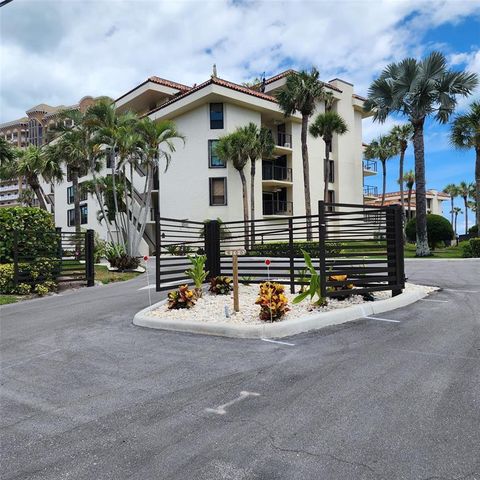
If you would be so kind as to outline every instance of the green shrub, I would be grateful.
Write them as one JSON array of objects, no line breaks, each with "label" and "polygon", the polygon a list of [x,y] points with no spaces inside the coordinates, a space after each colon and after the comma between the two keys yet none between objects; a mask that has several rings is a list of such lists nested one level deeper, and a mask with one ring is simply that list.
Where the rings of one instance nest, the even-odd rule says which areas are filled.
[{"label": "green shrub", "polygon": [[468,233],[471,235],[478,236],[480,236],[480,232],[478,226],[479,225],[474,225],[468,229]]},{"label": "green shrub", "polygon": [[[449,221],[444,216],[432,214],[427,214],[427,227],[428,241],[431,249],[433,249],[438,243],[448,241],[452,239],[454,235],[453,229]],[[412,242],[416,242],[416,218],[413,218],[407,223],[406,232],[407,239]]]},{"label": "green shrub", "polygon": [[460,242],[459,245],[462,249],[462,257],[465,258],[472,258],[473,255],[470,243],[467,239],[467,241]]},{"label": "green shrub", "polygon": [[0,294],[13,294],[15,289],[14,282],[14,264],[0,264]]},{"label": "green shrub", "polygon": [[226,276],[219,276],[211,278],[209,292],[216,295],[226,295],[230,293],[233,289],[233,282],[231,278]]},{"label": "green shrub", "polygon": [[[262,244],[254,244],[250,251],[248,253],[249,256],[272,257],[286,257],[290,255],[289,243],[285,241],[280,241],[276,242],[270,242]],[[293,243],[293,253],[294,257],[303,258],[303,251],[307,252],[311,257],[318,258],[319,252],[319,243],[316,241],[297,241]],[[330,242],[326,242],[326,251],[328,255],[334,255],[340,253],[342,246],[340,243]]]},{"label": "green shrub", "polygon": [[140,259],[136,257],[133,257],[127,254],[124,247],[122,245],[113,243],[108,243],[105,248],[105,255],[112,268],[116,268],[120,271],[131,270],[137,269],[140,264]]},{"label": "green shrub", "polygon": [[26,283],[19,283],[17,287],[13,293],[16,293],[20,295],[26,295],[30,294],[32,289],[31,285],[30,285]]},{"label": "green shrub", "polygon": [[54,222],[51,214],[38,208],[28,207],[5,207],[0,209],[0,232],[2,232],[0,240],[0,263],[9,263],[13,261],[14,231],[18,232],[18,241],[19,259],[26,258],[30,259],[38,257],[48,257],[57,255],[58,245]]},{"label": "green shrub", "polygon": [[470,248],[471,249],[472,257],[476,258],[480,258],[480,238],[473,238],[469,240]]},{"label": "green shrub", "polygon": [[19,278],[22,282],[15,287],[14,278],[14,263],[4,264],[0,264],[0,294],[18,294],[22,295],[29,294],[32,289],[35,289],[36,285],[43,285],[51,291],[56,289],[57,285],[54,280],[57,267],[55,263],[48,259],[43,258],[31,264],[23,263],[19,263],[18,268]]}]

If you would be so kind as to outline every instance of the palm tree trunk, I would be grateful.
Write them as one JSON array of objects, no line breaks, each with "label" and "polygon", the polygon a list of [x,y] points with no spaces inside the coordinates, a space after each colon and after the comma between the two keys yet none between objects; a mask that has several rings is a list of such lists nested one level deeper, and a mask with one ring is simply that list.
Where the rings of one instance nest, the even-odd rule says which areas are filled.
[{"label": "palm tree trunk", "polygon": [[77,234],[81,232],[81,223],[80,200],[80,193],[78,183],[78,171],[72,168],[71,173],[72,183],[74,195],[74,217],[75,231]]},{"label": "palm tree trunk", "polygon": [[129,204],[129,190],[127,185],[126,172],[124,166],[122,169],[123,178],[124,198],[126,211],[126,215],[127,225],[126,223],[127,231],[127,254],[133,257],[133,240],[131,232],[131,217],[133,220],[133,201]]},{"label": "palm tree trunk", "polygon": [[328,191],[329,181],[330,171],[329,154],[330,150],[331,140],[327,139],[325,139],[325,150],[324,171],[324,202],[328,202]]},{"label": "palm tree trunk", "polygon": [[462,198],[464,199],[465,215],[465,234],[468,234],[468,198],[469,197],[465,196]]},{"label": "palm tree trunk", "polygon": [[[110,151],[111,159],[112,181],[112,191],[115,209],[115,219],[120,218],[120,222],[116,221],[118,231],[119,227],[118,223],[121,223],[122,227],[124,226],[124,222],[122,221],[121,212],[119,212],[117,195],[115,177],[116,174],[115,169],[116,171],[115,165],[116,161],[115,154],[115,146],[114,144]],[[119,233],[123,234],[119,236],[117,231],[117,238],[121,238],[121,243],[124,248],[125,246],[125,239],[124,237],[125,231]]]},{"label": "palm tree trunk", "polygon": [[386,184],[386,160],[379,159],[381,160],[382,168],[382,195],[381,206],[383,206],[385,202]]},{"label": "palm tree trunk", "polygon": [[477,236],[480,237],[480,145],[476,145],[476,156],[475,171],[476,193],[476,218],[477,232]]},{"label": "palm tree trunk", "polygon": [[399,177],[400,193],[400,197],[402,216],[402,220],[404,227],[406,223],[405,218],[404,195],[404,182],[403,178],[404,174],[404,162],[405,150],[403,147],[400,152],[399,165]]},{"label": "palm tree trunk", "polygon": [[411,218],[411,202],[412,192],[412,188],[409,188],[408,191],[408,220],[412,219]]},{"label": "palm tree trunk", "polygon": [[451,199],[451,222],[453,226],[454,218],[454,199],[453,195],[450,195]]},{"label": "palm tree trunk", "polygon": [[251,215],[250,213],[251,227],[251,231],[252,241],[251,240],[252,247],[255,243],[255,226],[254,222],[255,218],[255,186],[256,164],[256,159],[251,159],[251,178],[250,176],[251,183],[250,190],[251,188],[250,195],[250,207]]},{"label": "palm tree trunk", "polygon": [[428,242],[427,224],[426,197],[425,165],[424,152],[424,141],[423,130],[424,120],[423,119],[412,122],[414,128],[413,141],[415,162],[416,200],[416,256],[422,257],[430,255],[430,250]]},{"label": "palm tree trunk", "polygon": [[33,177],[29,177],[27,178],[27,182],[30,187],[35,194],[37,198],[39,203],[39,207],[43,210],[47,210],[47,208],[45,200],[43,196],[43,192],[40,186],[40,184],[38,180],[38,177],[34,176]]},{"label": "palm tree trunk", "polygon": [[457,220],[458,214],[459,213],[455,212],[454,217],[454,223],[455,227],[454,225],[455,239],[457,236]]},{"label": "palm tree trunk", "polygon": [[249,229],[248,225],[249,217],[248,209],[247,186],[245,175],[243,170],[238,170],[241,179],[242,187],[243,212],[244,218],[244,227],[245,245],[245,249],[248,250],[249,248]]},{"label": "palm tree trunk", "polygon": [[305,205],[306,225],[306,234],[307,240],[312,240],[311,221],[311,199],[310,188],[309,165],[308,148],[307,144],[308,122],[308,115],[302,115],[301,139],[302,153],[303,173],[304,179]]}]

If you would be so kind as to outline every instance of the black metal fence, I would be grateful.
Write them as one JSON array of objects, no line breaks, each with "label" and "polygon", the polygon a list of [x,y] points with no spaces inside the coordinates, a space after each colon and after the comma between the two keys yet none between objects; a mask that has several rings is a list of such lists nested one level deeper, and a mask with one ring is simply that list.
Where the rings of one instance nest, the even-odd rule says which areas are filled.
[{"label": "black metal fence", "polygon": [[16,288],[20,284],[34,285],[50,279],[58,283],[84,283],[88,286],[93,286],[95,278],[94,263],[94,230],[79,233],[69,232],[62,232],[60,228],[55,231],[42,233],[42,241],[29,242],[28,237],[17,231],[13,232],[13,247],[12,251],[13,257],[14,276],[13,280]]},{"label": "black metal fence", "polygon": [[[221,222],[214,220],[204,223],[184,220],[160,218],[157,224],[157,291],[173,288],[181,283],[191,283],[184,273],[190,264],[187,254],[199,253],[207,255],[207,269],[211,276],[232,275],[232,251],[242,251],[238,259],[240,280],[246,283],[260,283],[268,279],[276,280],[289,285],[292,293],[309,282],[310,275],[306,268],[303,254],[304,250],[309,254],[322,280],[322,295],[334,297],[353,293],[364,294],[382,290],[391,290],[396,295],[404,288],[403,238],[401,212],[398,206],[383,207],[343,204],[328,204],[319,201],[319,214],[315,216],[280,217],[250,221]],[[270,259],[270,264],[266,266],[265,259]]]}]

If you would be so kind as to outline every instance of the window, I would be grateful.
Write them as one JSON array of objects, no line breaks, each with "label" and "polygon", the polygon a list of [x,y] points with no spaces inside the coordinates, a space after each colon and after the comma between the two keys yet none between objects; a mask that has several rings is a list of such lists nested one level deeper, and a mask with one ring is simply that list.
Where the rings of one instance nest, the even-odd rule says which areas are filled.
[{"label": "window", "polygon": [[74,218],[74,209],[71,209],[67,210],[67,224],[69,227],[74,226],[75,223]]},{"label": "window", "polygon": [[28,135],[30,144],[37,146],[41,146],[43,141],[43,129],[41,124],[35,119],[30,119],[28,123]]},{"label": "window", "polygon": [[335,165],[333,160],[329,160],[329,181],[330,183],[334,183],[335,181]]},{"label": "window", "polygon": [[[82,224],[87,224],[88,222],[88,206],[85,204],[81,205],[80,206],[81,225]],[[67,211],[67,224],[70,228],[71,227],[75,225],[75,216],[74,209],[70,209],[68,210]]]},{"label": "window", "polygon": [[227,205],[227,196],[226,177],[218,177],[216,178],[210,178],[209,180],[210,202],[210,206],[223,206]]},{"label": "window", "polygon": [[215,150],[217,143],[218,145],[218,140],[209,140],[208,143],[209,164],[209,168],[226,168],[226,163],[217,156]]},{"label": "window", "polygon": [[[74,186],[67,187],[67,204],[71,204],[74,203],[74,188]],[[86,191],[82,191],[82,184],[79,184],[80,189],[81,193],[80,197],[80,201],[86,201],[88,197],[88,195]]]},{"label": "window", "polygon": [[210,129],[223,129],[224,127],[223,103],[210,103]]},{"label": "window", "polygon": [[88,222],[88,207],[85,203],[84,205],[80,205],[81,220],[81,224],[87,224]]}]

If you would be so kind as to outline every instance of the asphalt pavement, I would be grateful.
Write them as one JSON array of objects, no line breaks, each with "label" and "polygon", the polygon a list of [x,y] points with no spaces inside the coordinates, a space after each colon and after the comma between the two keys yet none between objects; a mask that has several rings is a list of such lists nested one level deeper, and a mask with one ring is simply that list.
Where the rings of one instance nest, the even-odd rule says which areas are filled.
[{"label": "asphalt pavement", "polygon": [[[440,286],[443,290],[410,306],[383,314],[377,319],[363,319],[316,332],[294,336],[277,343],[172,333],[135,327],[131,322],[135,313],[149,303],[144,274],[129,282],[90,288],[0,307],[1,386],[1,479],[150,480],[216,480],[377,479],[480,480],[480,261],[408,260],[405,268],[410,281]],[[153,302],[162,298],[151,290]]]}]

